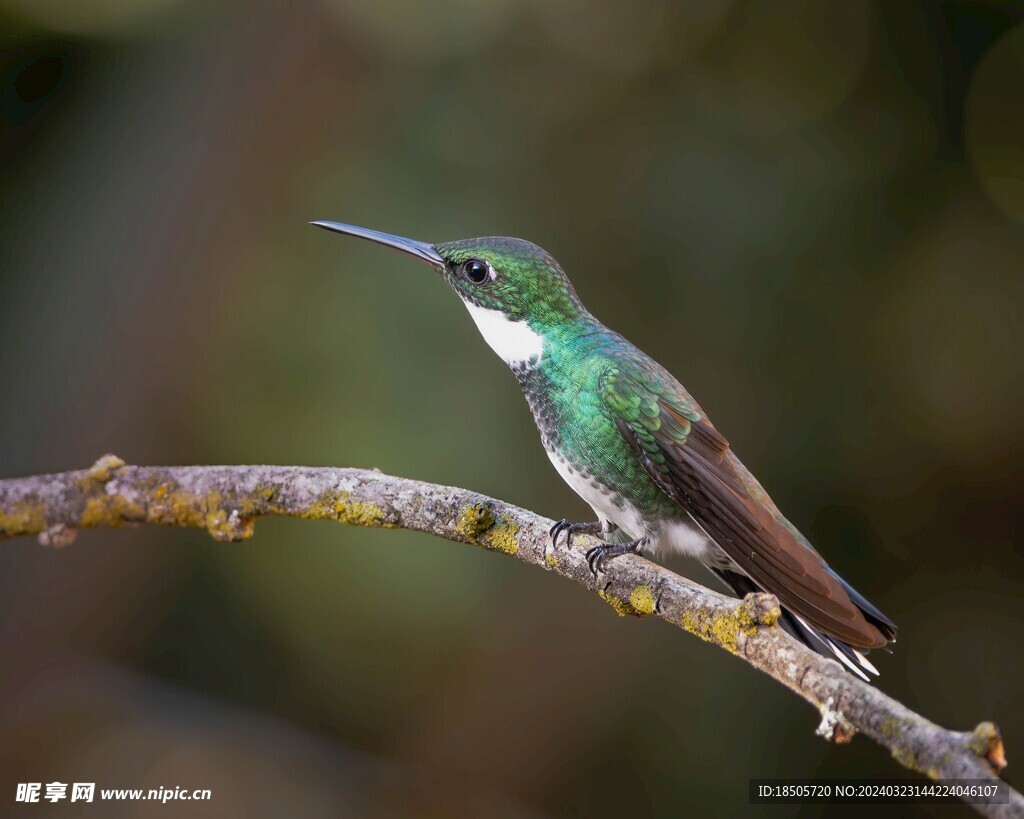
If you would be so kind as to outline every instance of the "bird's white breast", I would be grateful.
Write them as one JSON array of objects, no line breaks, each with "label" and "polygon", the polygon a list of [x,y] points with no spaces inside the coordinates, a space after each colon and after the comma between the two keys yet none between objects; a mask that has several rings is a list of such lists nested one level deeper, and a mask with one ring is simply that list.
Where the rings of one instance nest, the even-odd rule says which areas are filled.
[{"label": "bird's white breast", "polygon": [[544,343],[543,337],[537,333],[524,321],[511,321],[499,310],[484,308],[467,301],[463,301],[483,337],[490,347],[510,366],[520,366],[530,362],[537,364],[543,355]]},{"label": "bird's white breast", "polygon": [[[617,509],[612,498],[612,494],[591,477],[586,477],[577,470],[573,469],[559,454],[545,447],[545,452],[558,473],[574,492],[593,508],[595,512],[602,521],[610,521],[625,528],[618,518],[622,517],[621,510]],[[634,535],[630,532],[630,537],[638,537],[641,535]]]},{"label": "bird's white breast", "polygon": [[611,491],[592,477],[584,475],[571,467],[561,455],[544,447],[549,459],[562,478],[595,512],[600,520],[615,523],[631,540],[649,536],[652,542],[646,551],[653,554],[682,554],[702,559],[707,556],[709,540],[695,523],[680,521],[659,521],[646,518],[635,506]]}]

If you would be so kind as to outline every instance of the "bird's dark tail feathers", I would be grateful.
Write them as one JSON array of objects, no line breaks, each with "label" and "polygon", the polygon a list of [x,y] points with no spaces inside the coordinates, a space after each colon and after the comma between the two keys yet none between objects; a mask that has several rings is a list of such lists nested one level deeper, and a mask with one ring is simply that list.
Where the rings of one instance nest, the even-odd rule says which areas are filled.
[{"label": "bird's dark tail feathers", "polygon": [[[868,674],[879,675],[878,669],[866,658],[865,653],[825,634],[788,609],[783,608],[778,623],[789,634],[822,656],[832,659],[838,659],[849,671],[865,681],[870,681]],[[861,611],[868,622],[876,626],[887,640],[894,643],[896,634],[895,624],[840,577],[828,569],[842,585],[851,600]],[[708,566],[709,570],[741,598],[750,593],[764,591],[747,576],[733,571]]]}]

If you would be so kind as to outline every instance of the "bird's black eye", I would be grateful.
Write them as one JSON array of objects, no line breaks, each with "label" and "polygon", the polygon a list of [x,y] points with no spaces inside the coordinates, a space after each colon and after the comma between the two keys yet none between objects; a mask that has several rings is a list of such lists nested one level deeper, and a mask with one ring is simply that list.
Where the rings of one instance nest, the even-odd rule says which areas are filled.
[{"label": "bird's black eye", "polygon": [[472,259],[464,263],[463,268],[466,277],[472,282],[476,284],[482,284],[489,276],[489,272],[487,264],[480,260]]}]

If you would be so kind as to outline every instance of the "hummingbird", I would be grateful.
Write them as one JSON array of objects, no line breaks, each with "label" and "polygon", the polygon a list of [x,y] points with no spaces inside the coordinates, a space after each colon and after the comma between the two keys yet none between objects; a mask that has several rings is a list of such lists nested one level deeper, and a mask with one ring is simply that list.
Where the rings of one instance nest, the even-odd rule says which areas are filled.
[{"label": "hummingbird", "polygon": [[779,623],[789,634],[823,656],[835,658],[863,680],[878,672],[865,653],[895,641],[896,625],[835,572],[779,509],[682,384],[659,363],[603,324],[585,308],[560,264],[540,246],[518,238],[488,237],[433,244],[330,221],[314,221],[315,226],[397,249],[433,267],[462,300],[484,340],[512,370],[527,400],[548,458],[564,481],[594,510],[597,520],[588,522],[558,521],[549,532],[554,544],[564,532],[568,547],[577,533],[593,534],[604,542],[585,555],[596,577],[607,561],[632,552],[655,557],[678,553],[697,558],[739,597],[758,590],[775,594],[783,610]]}]

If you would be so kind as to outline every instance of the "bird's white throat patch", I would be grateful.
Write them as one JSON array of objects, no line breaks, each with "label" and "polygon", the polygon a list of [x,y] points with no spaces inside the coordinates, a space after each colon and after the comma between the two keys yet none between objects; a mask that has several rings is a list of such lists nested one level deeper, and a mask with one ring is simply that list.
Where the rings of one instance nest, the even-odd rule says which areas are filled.
[{"label": "bird's white throat patch", "polygon": [[463,301],[483,337],[490,347],[510,366],[524,365],[529,362],[538,363],[543,354],[544,340],[542,336],[531,329],[525,321],[511,321],[499,310],[480,307],[468,301]]}]

